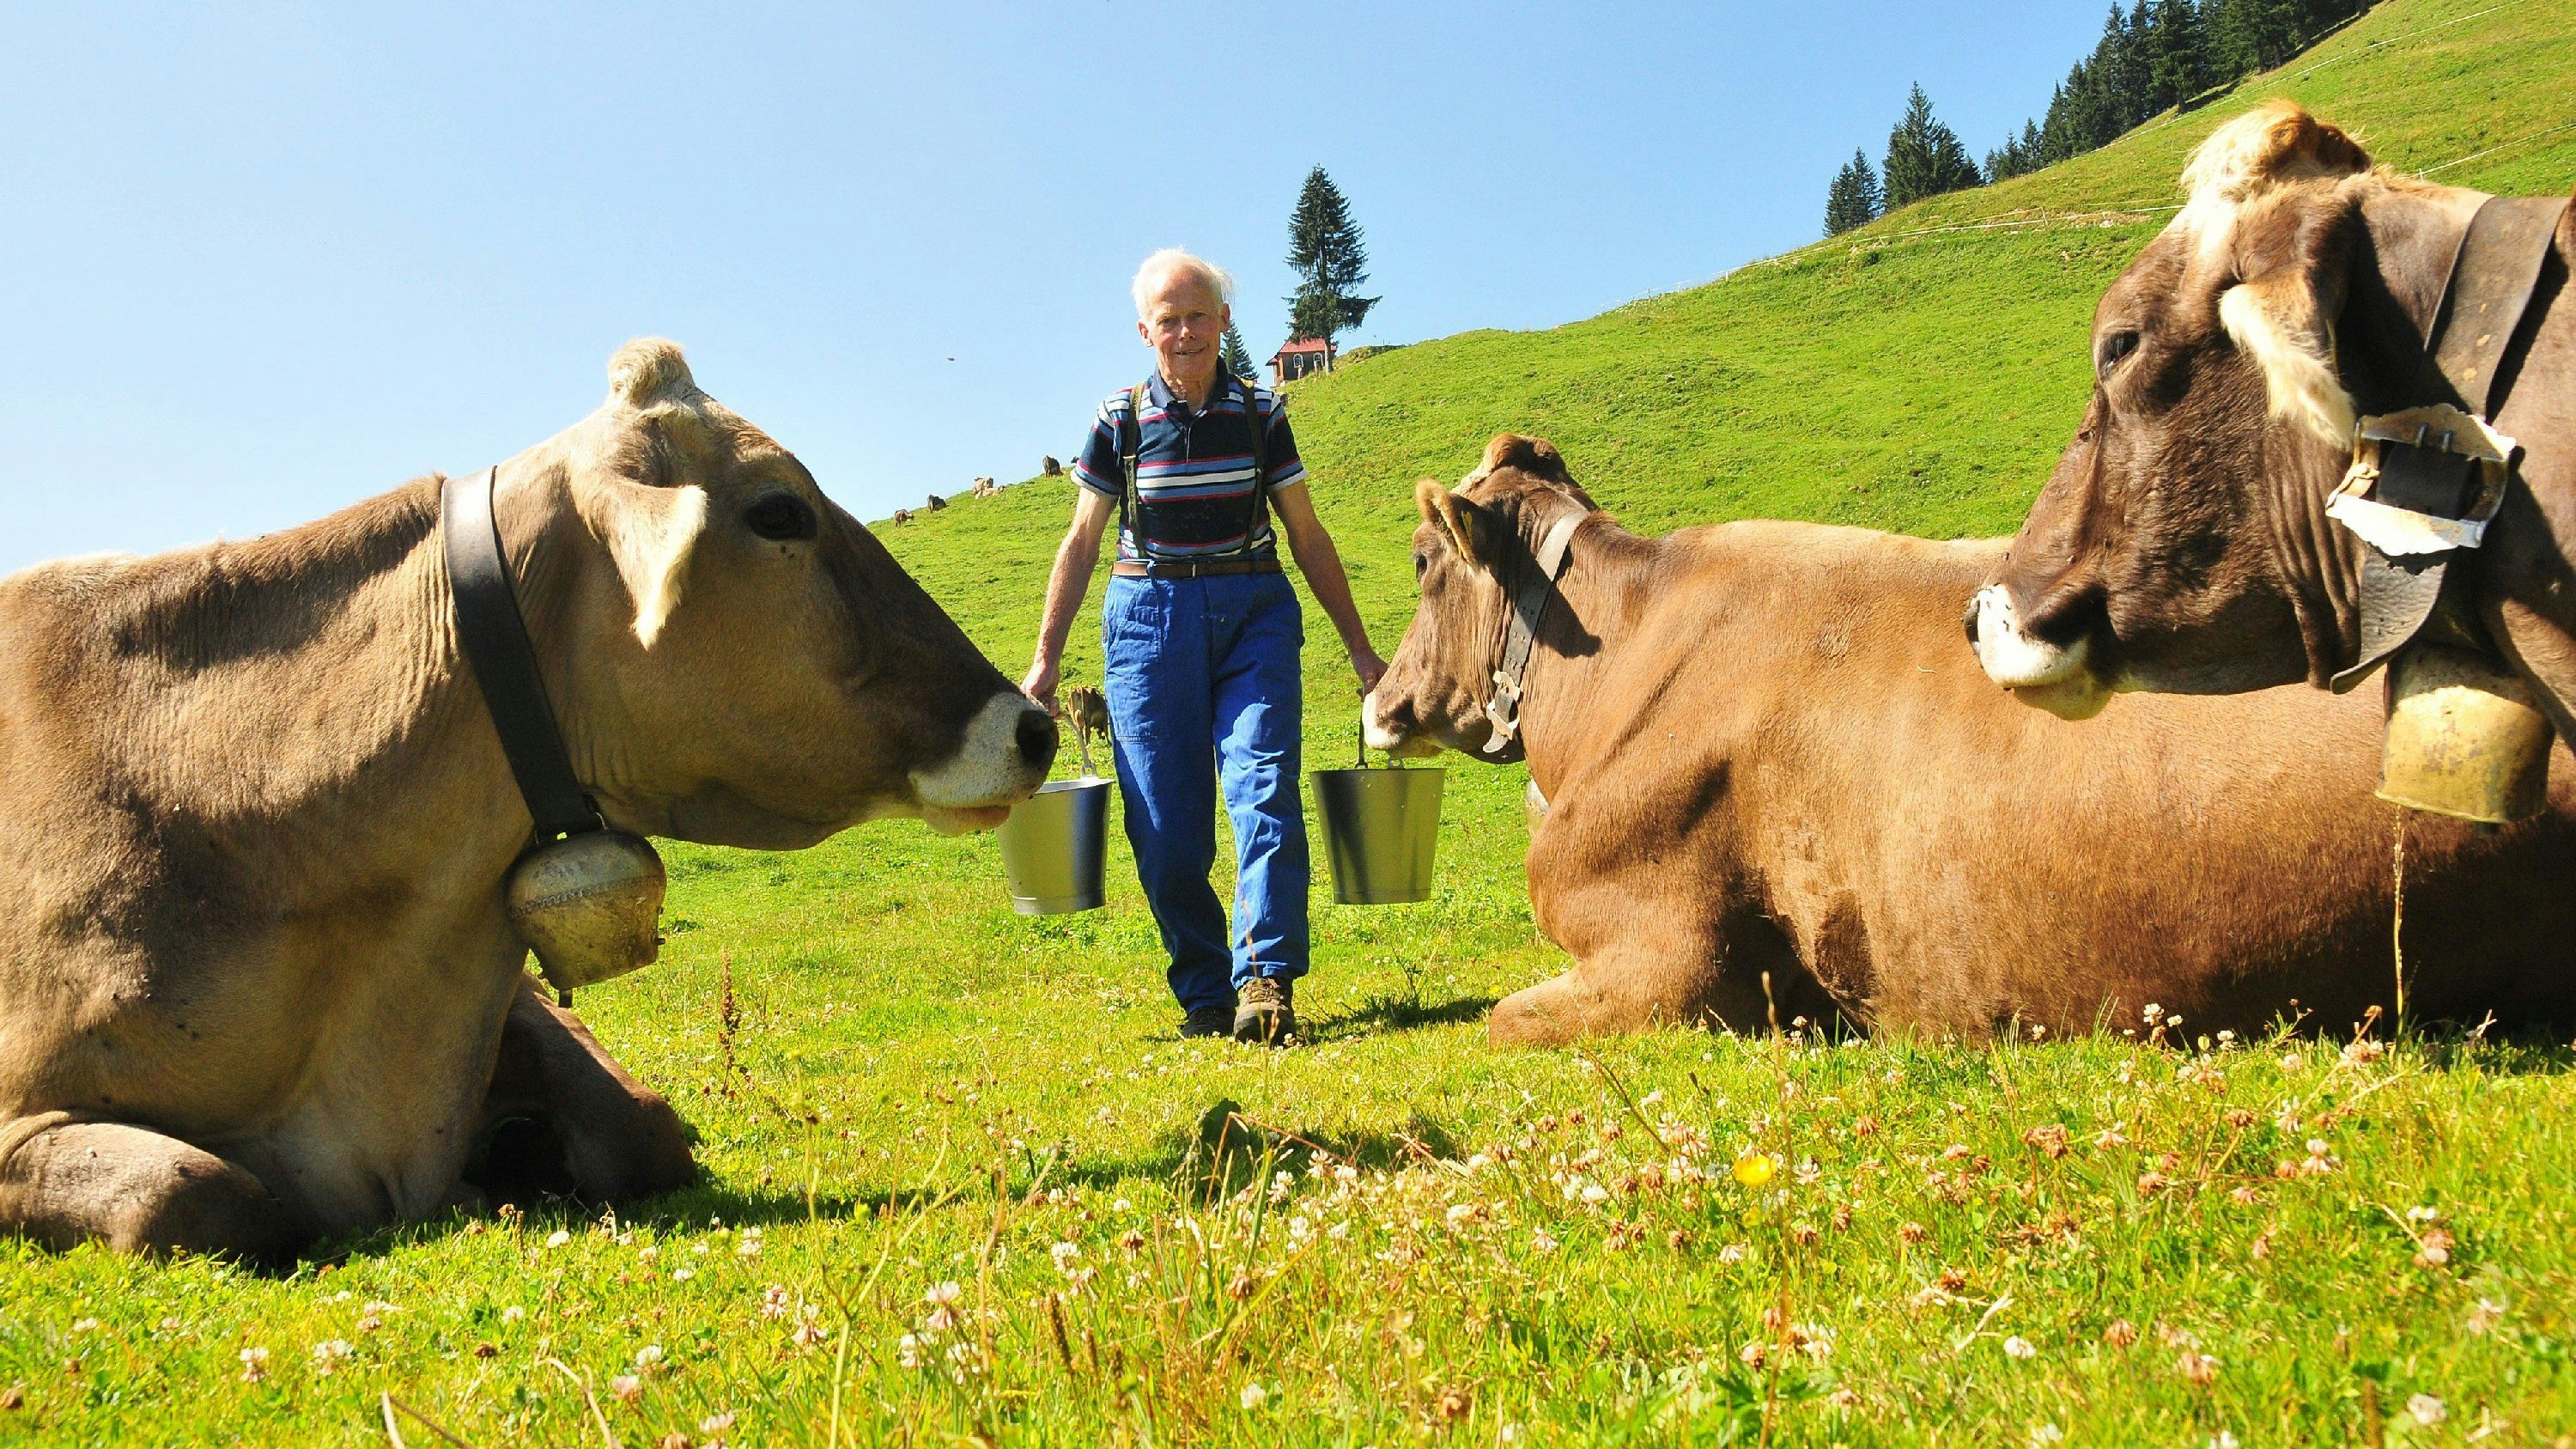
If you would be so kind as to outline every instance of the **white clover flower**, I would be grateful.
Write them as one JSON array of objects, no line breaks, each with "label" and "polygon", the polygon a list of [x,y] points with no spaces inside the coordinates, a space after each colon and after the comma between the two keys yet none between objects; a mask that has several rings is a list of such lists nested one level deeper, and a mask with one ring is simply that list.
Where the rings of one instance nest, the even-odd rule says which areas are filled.
[{"label": "white clover flower", "polygon": [[238,1357],[243,1366],[242,1377],[244,1381],[255,1383],[266,1379],[266,1365],[269,1358],[269,1350],[263,1346],[251,1346],[240,1350]]},{"label": "white clover flower", "polygon": [[621,1401],[631,1404],[641,1398],[642,1380],[635,1375],[621,1375],[611,1380],[609,1386],[613,1396]]},{"label": "white clover flower", "polygon": [[500,1314],[501,1321],[505,1323],[515,1323],[525,1318],[525,1308],[515,1305],[504,1307]]},{"label": "white clover flower", "polygon": [[2038,1349],[2027,1340],[2017,1335],[2005,1337],[2002,1347],[2007,1356],[2020,1360],[2028,1360],[2037,1357]]},{"label": "white clover flower", "polygon": [[907,1369],[917,1369],[922,1366],[925,1341],[914,1333],[904,1333],[898,1341],[897,1354],[900,1366]]},{"label": "white clover flower", "polygon": [[1544,1254],[1556,1251],[1559,1246],[1558,1240],[1542,1228],[1534,1230],[1531,1245],[1534,1251]]},{"label": "white clover flower", "polygon": [[545,1241],[545,1246],[549,1248],[559,1248],[568,1244],[571,1240],[571,1235],[568,1230],[556,1229]]},{"label": "white clover flower", "polygon": [[687,1267],[681,1267],[673,1270],[672,1277],[675,1282],[684,1282],[694,1278],[694,1270]]},{"label": "white clover flower", "polygon": [[933,1285],[925,1291],[923,1301],[935,1307],[945,1308],[956,1304],[962,1295],[962,1287],[958,1281],[948,1280]]},{"label": "white clover flower", "polygon": [[766,1319],[778,1319],[786,1316],[790,1308],[790,1297],[783,1285],[771,1284],[765,1288],[760,1308],[760,1316]]},{"label": "white clover flower", "polygon": [[1264,1405],[1269,1397],[1268,1392],[1258,1381],[1246,1383],[1240,1392],[1239,1401],[1245,1411],[1256,1411]]},{"label": "white clover flower", "polygon": [[2441,1398],[2425,1393],[2417,1393],[2410,1396],[2406,1405],[2407,1413],[2420,1425],[2429,1427],[2447,1420],[2447,1407]]},{"label": "white clover flower", "polygon": [[639,1370],[648,1370],[663,1360],[666,1354],[659,1344],[647,1344],[634,1355],[634,1363]]}]

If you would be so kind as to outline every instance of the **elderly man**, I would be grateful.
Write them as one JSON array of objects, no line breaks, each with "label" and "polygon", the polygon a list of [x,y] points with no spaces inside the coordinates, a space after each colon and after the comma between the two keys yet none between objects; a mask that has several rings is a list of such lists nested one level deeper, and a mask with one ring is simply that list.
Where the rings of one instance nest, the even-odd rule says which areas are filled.
[{"label": "elderly man", "polygon": [[[1106,690],[1128,838],[1169,959],[1169,983],[1185,1014],[1181,1033],[1281,1045],[1294,1035],[1293,983],[1308,970],[1309,855],[1299,794],[1302,614],[1275,553],[1282,532],[1312,592],[1339,632],[1364,694],[1385,670],[1355,610],[1337,551],[1315,512],[1281,398],[1219,368],[1220,342],[1230,324],[1231,278],[1210,263],[1175,248],[1149,256],[1132,283],[1140,336],[1156,360],[1150,375],[1104,402],[1073,474],[1080,486],[1072,523],[1054,559],[1035,656],[1022,687],[1053,709],[1061,655],[1111,518],[1119,519],[1118,548],[1102,616]],[[1218,774],[1237,839],[1237,883],[1233,933],[1208,880],[1215,853],[1213,821]]]}]

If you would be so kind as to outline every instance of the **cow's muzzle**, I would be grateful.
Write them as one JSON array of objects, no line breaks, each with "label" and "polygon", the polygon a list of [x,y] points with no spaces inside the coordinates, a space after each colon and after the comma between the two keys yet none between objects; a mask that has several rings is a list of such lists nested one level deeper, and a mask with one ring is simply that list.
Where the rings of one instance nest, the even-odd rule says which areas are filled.
[{"label": "cow's muzzle", "polygon": [[1985,673],[1994,682],[2011,690],[2023,701],[2069,719],[2084,719],[2100,712],[2111,692],[2096,676],[2091,666],[2091,638],[2088,632],[2063,645],[2027,632],[2022,626],[2009,591],[2001,584],[1988,584],[1974,595],[1964,620],[1967,636]]},{"label": "cow's muzzle", "polygon": [[935,768],[912,771],[910,778],[926,822],[944,835],[997,827],[1017,801],[1028,798],[1046,778],[1058,748],[1060,731],[1046,712],[1017,690],[997,691],[973,717],[957,750]]},{"label": "cow's muzzle", "polygon": [[1377,692],[1373,691],[1362,700],[1360,705],[1362,737],[1366,748],[1380,751],[1394,758],[1422,758],[1438,754],[1442,747],[1440,742],[1418,733],[1411,707],[1381,701]]}]

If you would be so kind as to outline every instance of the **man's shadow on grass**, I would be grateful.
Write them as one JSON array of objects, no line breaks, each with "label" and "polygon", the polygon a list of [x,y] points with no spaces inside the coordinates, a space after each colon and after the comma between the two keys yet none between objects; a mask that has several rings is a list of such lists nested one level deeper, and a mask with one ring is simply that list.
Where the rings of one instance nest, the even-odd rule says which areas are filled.
[{"label": "man's shadow on grass", "polygon": [[1428,1003],[1418,997],[1372,996],[1357,1008],[1334,1015],[1316,1018],[1301,1025],[1301,1036],[1313,1045],[1364,1037],[1382,1032],[1403,1031],[1482,1020],[1498,1002],[1498,997],[1479,995]]}]

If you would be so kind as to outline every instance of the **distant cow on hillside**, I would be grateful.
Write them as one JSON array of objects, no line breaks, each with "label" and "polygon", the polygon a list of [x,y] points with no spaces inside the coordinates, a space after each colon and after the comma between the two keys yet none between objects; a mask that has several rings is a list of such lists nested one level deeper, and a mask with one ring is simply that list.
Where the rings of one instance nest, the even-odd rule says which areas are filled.
[{"label": "distant cow on hillside", "polygon": [[927,509],[934,512],[943,510],[949,506],[944,498],[934,493],[928,496]]},{"label": "distant cow on hillside", "polygon": [[908,525],[913,520],[913,512],[908,509],[896,509],[893,514],[891,520],[895,525]]},{"label": "distant cow on hillside", "polygon": [[[1957,642],[1960,609],[2003,555],[2003,541],[1943,543],[1799,523],[1744,522],[1642,539],[1598,511],[1545,441],[1505,435],[1455,492],[1422,482],[1414,544],[1421,604],[1390,668],[1362,709],[1369,744],[1385,750],[1526,761],[1548,805],[1526,857],[1536,922],[1575,959],[1572,969],[1495,1007],[1492,1040],[1534,1043],[1704,1019],[1739,1028],[1834,1013],[1885,1031],[1977,1039],[2031,1024],[2059,1033],[2135,1024],[2150,1001],[2205,1031],[2251,1032],[2294,1010],[2337,1032],[2391,1001],[2391,810],[2373,799],[2380,703],[2294,688],[2220,699],[2132,695],[2089,724],[2069,724],[1995,690]],[[2416,818],[2406,834],[2405,915],[2410,1008],[2427,1016],[2564,1021],[2576,1006],[2576,897],[2562,886],[2576,847],[2576,780],[2562,769],[2547,814],[2484,838],[2461,822]],[[1515,597],[1541,610],[1515,739],[1497,752],[1487,704]],[[1550,586],[1534,556],[1563,524],[1563,574]]]},{"label": "distant cow on hillside", "polygon": [[1047,455],[1042,458],[1041,475],[1048,477],[1060,476],[1063,471],[1063,466],[1059,460],[1052,455]]}]

